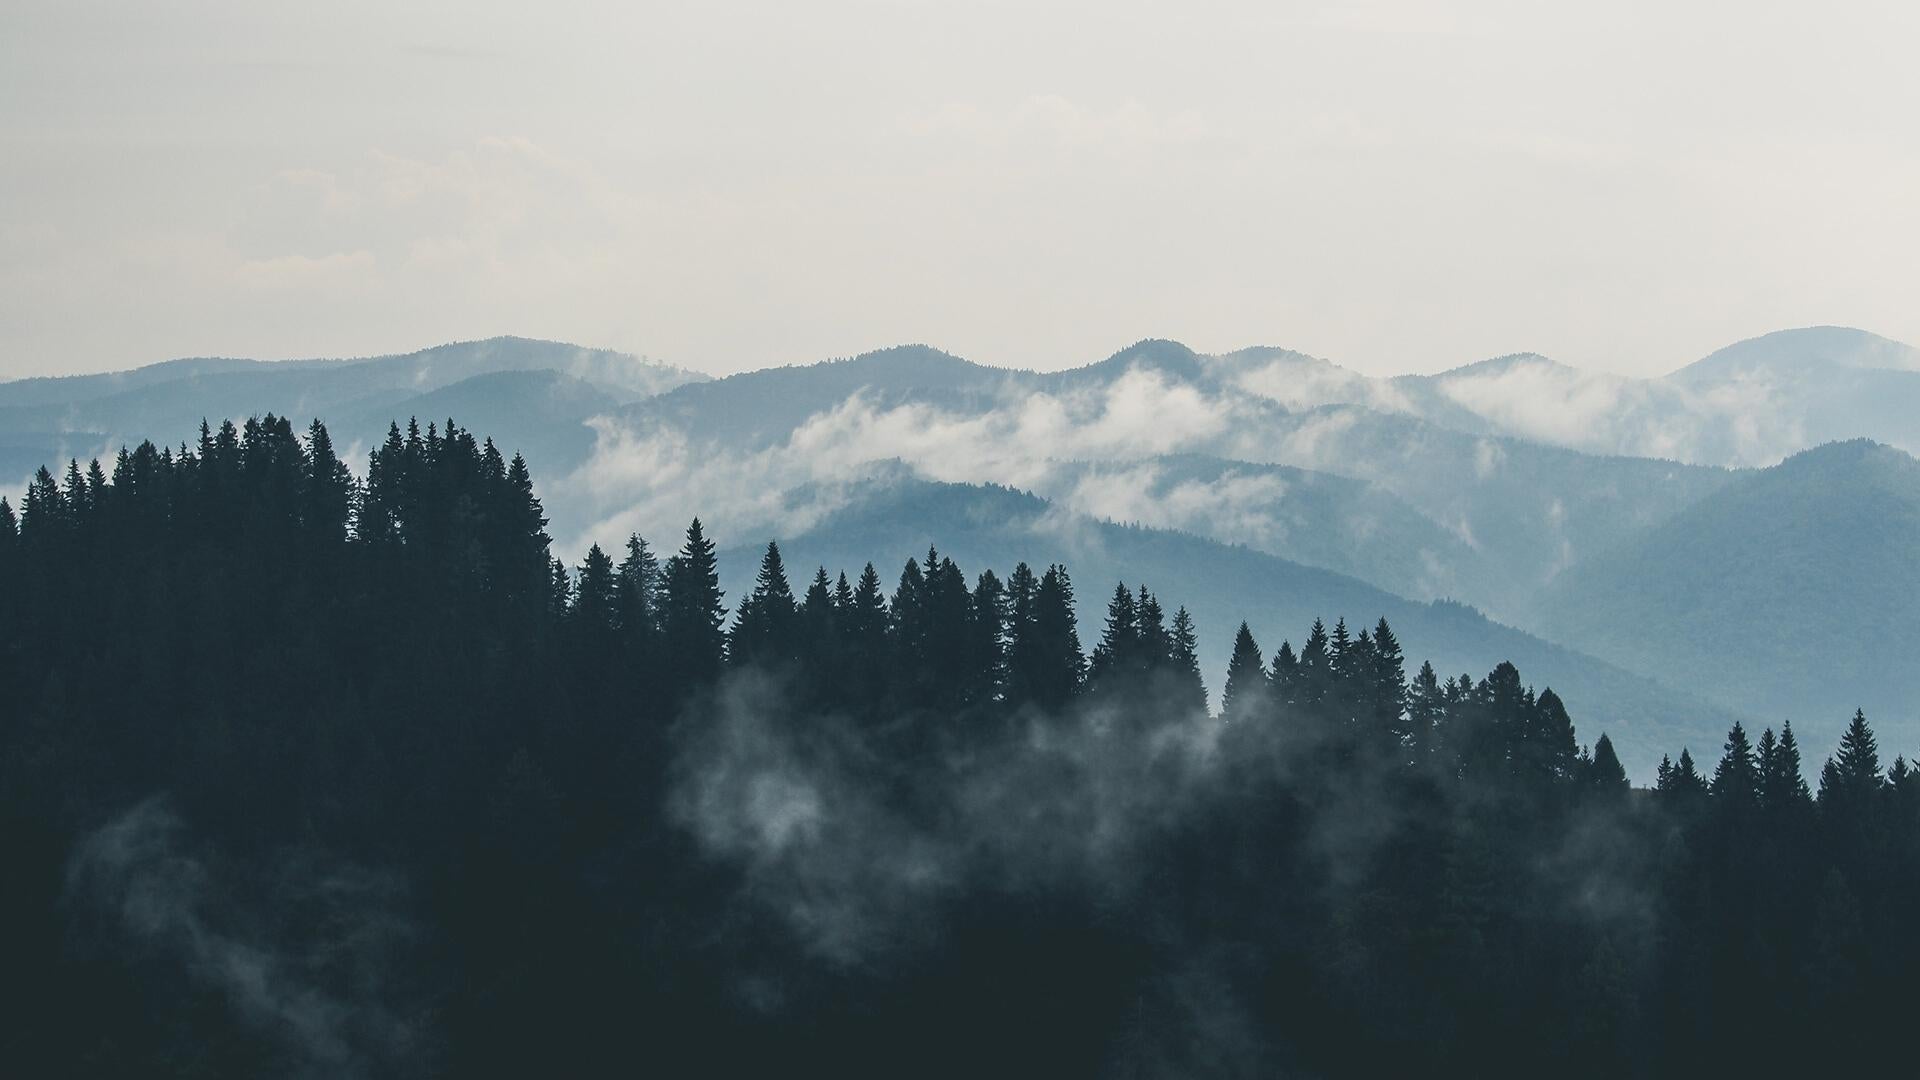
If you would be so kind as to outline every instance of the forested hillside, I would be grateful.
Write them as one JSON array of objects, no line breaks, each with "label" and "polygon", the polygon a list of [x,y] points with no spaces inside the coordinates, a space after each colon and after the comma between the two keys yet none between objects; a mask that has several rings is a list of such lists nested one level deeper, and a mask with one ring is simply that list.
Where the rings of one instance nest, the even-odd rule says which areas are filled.
[{"label": "forested hillside", "polygon": [[1676,685],[1686,685],[1755,715],[1825,718],[1821,731],[1838,731],[1837,719],[1859,706],[1908,721],[1920,689],[1920,671],[1913,663],[1920,639],[1920,461],[1892,447],[1856,439],[1803,452],[1770,469],[1749,473],[1629,543],[1572,569],[1543,596],[1538,624],[1549,637]]},{"label": "forested hillside", "polygon": [[904,567],[789,568],[768,544],[751,591],[722,595],[714,544],[695,520],[670,556],[637,537],[570,568],[554,561],[528,463],[455,425],[393,428],[357,481],[317,421],[303,434],[271,414],[167,450],[143,443],[110,463],[39,472],[20,506],[0,506],[0,832],[9,866],[0,884],[0,1060],[20,1076],[935,1075],[1607,1075],[1848,1070],[1893,1059],[1920,942],[1920,780],[1901,758],[1887,766],[1862,715],[1833,752],[1734,726],[1715,765],[1681,752],[1651,791],[1631,789],[1607,737],[1575,728],[1583,708],[1501,663],[1486,674],[1437,672],[1406,655],[1381,612],[1307,627],[1270,657],[1248,632],[1234,640],[1221,715],[1206,710],[1191,617],[1153,582],[1076,579],[1065,565],[963,568],[937,550],[896,553]]}]

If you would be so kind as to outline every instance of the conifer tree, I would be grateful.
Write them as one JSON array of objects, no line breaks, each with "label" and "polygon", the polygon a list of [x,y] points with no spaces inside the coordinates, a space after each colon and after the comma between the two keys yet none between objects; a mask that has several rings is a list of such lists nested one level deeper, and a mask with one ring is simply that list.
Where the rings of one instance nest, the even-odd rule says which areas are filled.
[{"label": "conifer tree", "polygon": [[728,641],[728,656],[733,663],[743,665],[756,663],[782,665],[793,663],[798,659],[798,610],[777,543],[770,541],[762,560],[753,589],[743,598]]},{"label": "conifer tree", "polygon": [[705,535],[698,517],[690,523],[682,549],[667,562],[662,603],[662,631],[668,658],[668,667],[683,689],[703,684],[718,674],[725,650],[725,637],[722,627],[726,613],[721,592],[714,545]]},{"label": "conifer tree", "polygon": [[1403,651],[1386,619],[1381,617],[1374,628],[1369,649],[1369,683],[1368,702],[1376,730],[1384,731],[1401,746],[1411,745],[1414,740],[1406,716],[1407,690]]},{"label": "conifer tree", "polygon": [[880,688],[886,685],[893,674],[889,636],[890,617],[878,572],[872,563],[867,563],[840,609],[838,621],[839,649],[845,664],[845,684],[830,698],[843,706],[870,714],[880,708]]},{"label": "conifer tree", "polygon": [[1698,771],[1689,749],[1683,749],[1677,762],[1663,758],[1656,789],[1668,805],[1687,812],[1697,806],[1708,793],[1707,781]]},{"label": "conifer tree", "polygon": [[327,428],[316,418],[308,428],[307,469],[301,514],[302,524],[312,536],[330,546],[338,544],[345,536],[349,526],[355,488],[353,477],[346,464],[337,457]]},{"label": "conifer tree", "polygon": [[[840,622],[843,615],[835,600],[834,586],[824,567],[819,566],[799,605],[796,623],[795,651],[799,658],[798,678],[808,695],[809,704],[816,706],[833,704],[835,696],[845,692],[846,674]],[[842,586],[850,590],[843,573],[840,579]]]},{"label": "conifer tree", "polygon": [[867,562],[845,608],[840,627],[850,655],[868,671],[877,675],[884,666],[890,617],[877,572],[872,563]]},{"label": "conifer tree", "polygon": [[96,510],[101,509],[110,492],[105,474],[97,457],[90,460],[86,475],[86,486],[89,506]]},{"label": "conifer tree", "polygon": [[1222,695],[1222,718],[1229,722],[1244,722],[1257,719],[1266,709],[1267,677],[1260,650],[1247,624],[1243,620],[1236,633]]},{"label": "conifer tree", "polygon": [[1755,744],[1756,791],[1760,802],[1763,806],[1771,805],[1771,778],[1778,765],[1778,742],[1772,727],[1766,727]]},{"label": "conifer tree", "polygon": [[1095,646],[1089,665],[1089,682],[1096,686],[1138,674],[1138,662],[1141,646],[1134,596],[1125,583],[1118,583],[1108,605],[1106,621],[1101,640]]},{"label": "conifer tree", "polygon": [[[355,533],[358,539],[373,544],[396,542],[400,539],[399,525],[402,502],[400,491],[403,479],[405,449],[397,423],[391,423],[384,443],[370,452],[365,485],[359,513],[355,521]],[[203,422],[203,441],[208,437]]]},{"label": "conifer tree", "polygon": [[595,632],[609,632],[615,628],[618,606],[618,584],[612,561],[597,544],[591,545],[583,560],[574,584],[572,605],[568,613],[576,626]]},{"label": "conifer tree", "polygon": [[[521,454],[515,454],[508,468],[502,519],[502,536],[497,574],[503,592],[511,599],[539,596],[538,585],[547,563],[550,539],[545,530],[548,520],[534,491],[529,468]],[[400,503],[403,536],[409,531],[405,524],[417,519],[421,493],[413,478],[420,466],[408,459],[419,454],[417,425],[402,457]]]},{"label": "conifer tree", "polygon": [[1801,757],[1790,721],[1785,723],[1776,744],[1769,729],[1763,733],[1759,761],[1761,803],[1771,811],[1780,811],[1811,805],[1811,794],[1802,772]]},{"label": "conifer tree", "polygon": [[1707,794],[1707,782],[1699,773],[1688,748],[1683,748],[1680,757],[1673,767],[1670,777],[1672,793],[1684,799]]},{"label": "conifer tree", "polygon": [[1170,633],[1168,665],[1175,681],[1174,703],[1177,708],[1190,713],[1203,713],[1207,706],[1206,692],[1197,654],[1197,635],[1192,618],[1183,605],[1175,611]]},{"label": "conifer tree", "polygon": [[983,675],[976,665],[986,659],[979,654],[973,598],[964,574],[953,560],[930,548],[924,596],[923,683],[919,696],[924,703],[949,710],[980,699]]},{"label": "conifer tree", "polygon": [[1598,791],[1610,793],[1624,793],[1630,788],[1628,778],[1608,735],[1602,733],[1594,744],[1588,770],[1588,783]]},{"label": "conifer tree", "polygon": [[563,562],[557,558],[552,558],[548,564],[548,587],[546,595],[547,612],[550,622],[557,623],[564,621],[571,608],[573,593],[571,578]]},{"label": "conifer tree", "polygon": [[[819,566],[800,604],[801,624],[805,638],[816,640],[824,640],[838,636],[835,625],[836,609],[832,584],[824,566]],[[844,584],[844,575],[840,578]]]},{"label": "conifer tree", "polygon": [[1733,808],[1744,808],[1757,803],[1760,792],[1760,769],[1747,736],[1741,724],[1736,720],[1728,734],[1721,759],[1716,767],[1710,791],[1721,805]]},{"label": "conifer tree", "polygon": [[1431,753],[1436,744],[1438,731],[1446,710],[1446,701],[1442,687],[1430,662],[1425,662],[1410,682],[1407,693],[1406,730],[1407,741],[1416,758]]},{"label": "conifer tree", "polygon": [[[1877,795],[1882,785],[1876,740],[1861,711],[1857,709],[1842,739],[1834,764],[1840,790],[1834,793],[1855,804],[1864,805]],[[1827,802],[1830,794],[1823,775],[1821,803]]]},{"label": "conifer tree", "polygon": [[972,592],[973,611],[970,621],[970,657],[967,664],[967,686],[964,701],[975,702],[999,700],[1005,693],[1008,605],[1005,588],[991,569],[982,571]]},{"label": "conifer tree", "polygon": [[23,545],[58,545],[66,531],[69,520],[65,499],[48,469],[43,466],[37,470],[25,493],[19,525],[19,530]]},{"label": "conifer tree", "polygon": [[1042,575],[1034,592],[1032,625],[1030,629],[1031,647],[1015,653],[1012,681],[1027,693],[1034,704],[1049,710],[1058,710],[1079,691],[1085,679],[1085,658],[1077,631],[1071,580],[1065,568],[1055,563]]},{"label": "conifer tree", "polygon": [[68,514],[76,521],[84,519],[92,508],[92,500],[88,485],[76,459],[70,458],[62,491]]},{"label": "conifer tree", "polygon": [[1534,702],[1525,738],[1527,757],[1538,775],[1554,781],[1567,780],[1576,776],[1576,761],[1578,753],[1574,727],[1563,702],[1550,688],[1545,688]]},{"label": "conifer tree", "polygon": [[1138,663],[1142,671],[1158,671],[1166,665],[1171,655],[1172,644],[1163,610],[1157,598],[1143,584],[1139,587],[1134,605],[1139,656]]},{"label": "conifer tree", "polygon": [[1273,653],[1267,683],[1270,710],[1277,716],[1284,719],[1300,704],[1301,671],[1299,662],[1288,640],[1283,640],[1282,645]]},{"label": "conifer tree", "polygon": [[661,586],[661,571],[657,559],[644,539],[636,532],[628,537],[625,556],[616,571],[616,621],[619,629],[629,637],[649,637],[657,627],[659,615],[659,593]]},{"label": "conifer tree", "polygon": [[1344,617],[1338,617],[1329,637],[1328,655],[1330,665],[1338,672],[1345,657],[1346,652],[1352,641],[1350,633],[1345,626]]},{"label": "conifer tree", "polygon": [[925,576],[917,559],[909,558],[903,568],[888,606],[890,620],[889,637],[892,648],[901,668],[895,675],[911,680],[926,668],[929,624]]},{"label": "conifer tree", "polygon": [[1300,707],[1316,713],[1332,692],[1334,681],[1333,663],[1327,631],[1322,621],[1317,617],[1299,653],[1297,665],[1298,672],[1296,697]]}]

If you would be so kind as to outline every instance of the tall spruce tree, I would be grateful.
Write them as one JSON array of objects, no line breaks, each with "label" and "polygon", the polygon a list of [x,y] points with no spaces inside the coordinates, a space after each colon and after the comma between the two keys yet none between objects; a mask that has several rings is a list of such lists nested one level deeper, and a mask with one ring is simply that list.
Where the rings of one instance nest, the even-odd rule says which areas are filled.
[{"label": "tall spruce tree", "polygon": [[302,501],[301,521],[309,535],[329,548],[337,546],[347,534],[355,495],[355,482],[347,465],[336,455],[328,429],[316,418],[309,425],[307,437],[307,473]]},{"label": "tall spruce tree", "polygon": [[[531,601],[539,595],[551,540],[544,528],[548,523],[541,503],[535,494],[529,468],[524,458],[516,453],[509,464],[503,501],[497,576],[503,591],[511,600]],[[414,520],[418,515],[419,489],[412,481],[419,464],[406,460],[420,454],[417,425],[412,438],[402,451],[401,518],[403,522]],[[408,531],[403,524],[403,536]]]},{"label": "tall spruce tree", "polygon": [[719,671],[725,651],[725,635],[722,628],[727,613],[721,591],[714,544],[706,536],[697,516],[690,524],[682,549],[667,562],[662,603],[662,629],[669,669],[682,691],[710,681]]},{"label": "tall spruce tree", "polygon": [[1406,729],[1407,741],[1416,758],[1430,754],[1435,747],[1439,730],[1446,710],[1446,701],[1435,671],[1430,662],[1423,662],[1421,667],[1410,682],[1407,690]]},{"label": "tall spruce tree", "polygon": [[1026,689],[1033,703],[1047,710],[1059,710],[1080,690],[1084,682],[1086,662],[1077,630],[1072,582],[1064,566],[1054,564],[1042,575],[1034,592],[1031,648],[1015,656],[1014,683]]},{"label": "tall spruce tree", "polygon": [[838,650],[844,664],[841,684],[826,694],[826,700],[839,707],[870,718],[881,710],[881,689],[893,675],[889,631],[890,617],[879,574],[871,562],[864,565],[856,584],[847,591],[844,601],[837,603]]},{"label": "tall spruce tree", "polygon": [[798,609],[777,543],[770,541],[761,562],[753,588],[742,600],[728,640],[729,660],[738,666],[756,664],[782,666],[794,664],[799,660]]},{"label": "tall spruce tree", "polygon": [[883,674],[886,662],[890,616],[875,566],[870,562],[865,565],[847,604],[843,606],[840,626],[850,658],[868,672],[875,675]]},{"label": "tall spruce tree", "polygon": [[1317,714],[1333,692],[1335,678],[1328,634],[1322,621],[1316,618],[1298,655],[1295,699],[1301,709]]},{"label": "tall spruce tree", "polygon": [[1534,703],[1525,737],[1526,757],[1537,775],[1553,781],[1568,780],[1576,776],[1578,751],[1574,726],[1562,700],[1550,687],[1543,690]]},{"label": "tall spruce tree", "polygon": [[[404,482],[405,448],[397,423],[391,423],[385,441],[370,452],[365,484],[360,507],[355,523],[355,531],[358,538],[371,544],[381,545],[400,542],[400,521],[404,502],[400,490]],[[204,422],[202,440],[207,439]]]},{"label": "tall spruce tree", "polygon": [[1760,768],[1742,725],[1736,720],[1728,734],[1722,757],[1717,765],[1711,784],[1711,792],[1720,805],[1736,810],[1757,804],[1760,796],[1761,778]]},{"label": "tall spruce tree", "polygon": [[1266,711],[1268,680],[1260,650],[1248,624],[1243,621],[1236,632],[1222,695],[1222,718],[1231,723],[1253,721]]},{"label": "tall spruce tree", "polygon": [[1270,711],[1283,720],[1301,705],[1301,684],[1302,680],[1300,664],[1288,640],[1283,640],[1282,644],[1274,653],[1271,660],[1267,683]]},{"label": "tall spruce tree", "polygon": [[1172,644],[1163,609],[1156,596],[1143,584],[1138,589],[1134,606],[1140,669],[1146,672],[1157,672],[1165,667],[1170,657]]},{"label": "tall spruce tree", "polygon": [[1857,709],[1841,741],[1838,753],[1834,761],[1839,790],[1829,793],[1823,776],[1821,800],[1824,804],[1832,794],[1859,805],[1864,805],[1880,792],[1882,781],[1876,739],[1861,710]]},{"label": "tall spruce tree", "polygon": [[644,539],[637,532],[628,536],[625,555],[617,569],[616,580],[616,621],[623,634],[630,638],[650,638],[658,626],[661,571],[656,557]]},{"label": "tall spruce tree", "polygon": [[930,624],[925,573],[917,559],[909,557],[903,568],[888,606],[890,620],[889,639],[901,667],[893,674],[911,680],[926,668]]},{"label": "tall spruce tree", "polygon": [[1659,790],[1683,805],[1688,805],[1708,793],[1707,782],[1698,771],[1689,749],[1683,747],[1679,759],[1672,766]]},{"label": "tall spruce tree", "polygon": [[970,633],[964,700],[968,702],[1000,701],[1005,694],[1009,613],[1006,589],[991,569],[981,572],[972,593],[973,612],[969,621]]},{"label": "tall spruce tree", "polygon": [[1776,743],[1771,728],[1763,732],[1758,763],[1760,773],[1759,788],[1761,802],[1768,810],[1781,811],[1810,806],[1811,794],[1802,772],[1802,761],[1790,721],[1785,723]]},{"label": "tall spruce tree", "polygon": [[1414,740],[1406,716],[1407,690],[1403,651],[1386,619],[1381,617],[1373,630],[1368,657],[1369,662],[1367,703],[1372,727],[1403,747],[1412,744]]},{"label": "tall spruce tree", "polygon": [[576,626],[597,635],[609,634],[615,627],[618,609],[618,582],[611,559],[597,543],[590,546],[575,577],[570,617]]},{"label": "tall spruce tree", "polygon": [[1207,707],[1207,697],[1197,651],[1197,633],[1191,616],[1185,607],[1181,606],[1175,612],[1169,636],[1168,666],[1174,680],[1173,703],[1176,709],[1189,714],[1204,713]]},{"label": "tall spruce tree", "polygon": [[1142,651],[1134,596],[1125,583],[1119,582],[1108,604],[1106,621],[1101,638],[1094,648],[1088,669],[1089,685],[1098,688],[1136,678],[1140,673],[1140,658]]},{"label": "tall spruce tree", "polygon": [[1607,734],[1602,733],[1594,744],[1588,770],[1588,781],[1591,787],[1602,792],[1624,794],[1630,787],[1627,775],[1618,757],[1612,742]]}]

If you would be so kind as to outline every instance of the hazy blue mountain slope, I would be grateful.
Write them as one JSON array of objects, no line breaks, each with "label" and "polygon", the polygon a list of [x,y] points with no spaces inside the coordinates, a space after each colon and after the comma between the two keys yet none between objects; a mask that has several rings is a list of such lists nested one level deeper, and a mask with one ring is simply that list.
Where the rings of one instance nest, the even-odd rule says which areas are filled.
[{"label": "hazy blue mountain slope", "polygon": [[784,441],[794,430],[817,415],[841,406],[856,395],[866,395],[881,403],[990,392],[1011,380],[1031,379],[1031,374],[982,366],[924,346],[902,346],[850,358],[802,366],[769,368],[684,386],[624,409],[623,420],[639,429],[672,426],[696,438],[737,449],[757,448]]},{"label": "hazy blue mountain slope", "polygon": [[109,451],[109,439],[98,432],[28,432],[0,434],[0,493],[18,507],[18,496],[37,469],[44,466],[57,472],[69,459],[86,460]]},{"label": "hazy blue mountain slope", "polygon": [[60,377],[42,377],[0,382],[0,408],[68,405],[133,392],[168,383],[235,374],[287,377],[287,385],[312,393],[314,387],[339,380],[351,387],[330,392],[336,400],[386,391],[424,392],[481,374],[518,370],[550,370],[599,383],[624,400],[656,394],[684,383],[702,381],[707,376],[614,351],[511,336],[439,345],[408,353],[349,359],[260,360],[232,358],[192,358],[166,361],[122,372]]},{"label": "hazy blue mountain slope", "polygon": [[364,385],[327,368],[299,367],[279,371],[265,365],[237,371],[197,374],[78,401],[0,409],[0,432],[78,428],[115,433],[129,442],[197,429],[200,419],[242,418],[272,410],[302,420],[339,415],[386,401],[398,401],[413,394],[410,387],[384,387],[375,382]]},{"label": "hazy blue mountain slope", "polygon": [[611,350],[588,348],[566,343],[513,337],[498,338],[439,346],[412,353],[345,362],[357,379],[422,393],[479,375],[512,371],[550,371],[595,383],[617,398],[630,401],[658,394],[682,385],[706,381],[704,375]]},{"label": "hazy blue mountain slope", "polygon": [[1515,439],[1470,436],[1405,416],[1352,406],[1333,406],[1273,418],[1260,427],[1238,433],[1228,456],[1256,458],[1364,480],[1399,497],[1458,538],[1479,557],[1468,599],[1509,618],[1526,612],[1539,589],[1577,560],[1613,547],[1722,486],[1734,475],[1726,471],[1646,459],[1592,455]]},{"label": "hazy blue mountain slope", "polygon": [[[788,472],[806,473],[808,463],[899,457],[927,477],[959,482],[1001,482],[1060,494],[1085,477],[1058,479],[1062,461],[1098,463],[1108,473],[1125,474],[1133,463],[1180,454],[1284,466],[1363,481],[1401,504],[1391,515],[1419,545],[1402,549],[1390,528],[1376,544],[1356,539],[1385,504],[1358,506],[1345,519],[1321,514],[1313,528],[1333,527],[1345,559],[1322,562],[1331,543],[1298,533],[1286,553],[1421,596],[1459,595],[1504,616],[1523,611],[1538,588],[1576,559],[1620,542],[1726,482],[1725,471],[1640,459],[1595,456],[1525,441],[1466,434],[1410,416],[1356,405],[1297,410],[1234,388],[1211,373],[1215,362],[1172,342],[1148,341],[1086,368],[1046,375],[983,368],[930,350],[910,348],[827,364],[753,372],[677,390],[623,410],[618,420],[632,443],[660,438],[712,465],[739,455],[773,450]],[[1211,514],[1176,502],[1199,487],[1189,480],[1112,487],[1095,514],[1183,527],[1217,539],[1261,543],[1230,500]],[[1397,511],[1409,507],[1429,520],[1418,527]],[[594,508],[599,517],[618,511],[608,504]]]},{"label": "hazy blue mountain slope", "polygon": [[1224,384],[1300,413],[1330,405],[1357,405],[1388,413],[1409,415],[1452,430],[1474,435],[1501,433],[1488,420],[1438,394],[1425,390],[1416,377],[1384,379],[1366,376],[1332,362],[1292,350],[1266,346],[1244,349],[1211,358],[1208,366]]},{"label": "hazy blue mountain slope", "polygon": [[1727,347],[1664,378],[1644,379],[1574,368],[1527,352],[1473,363],[1435,374],[1372,378],[1302,354],[1276,349],[1249,349],[1212,359],[1216,378],[1295,410],[1351,404],[1412,417],[1460,432],[1522,438],[1597,454],[1663,458],[1705,465],[1764,466],[1809,446],[1864,435],[1912,450],[1920,448],[1920,350],[1855,328],[1815,327],[1780,331]]},{"label": "hazy blue mountain slope", "polygon": [[1869,710],[1888,756],[1920,745],[1920,552],[1920,463],[1902,451],[1863,440],[1809,450],[1771,469],[1745,476],[1628,544],[1571,570],[1542,604],[1540,626],[1552,637],[1775,721],[1791,717],[1810,746],[1831,746],[1855,706]]},{"label": "hazy blue mountain slope", "polygon": [[[63,404],[90,400],[175,380],[253,370],[267,362],[235,358],[184,358],[156,363],[125,371],[61,377],[32,377],[0,382],[0,409]],[[274,362],[289,368],[321,365],[332,362],[308,360]]]},{"label": "hazy blue mountain slope", "polygon": [[367,448],[385,436],[389,423],[398,422],[403,429],[411,417],[423,426],[452,419],[478,436],[491,437],[506,456],[521,452],[547,476],[561,477],[579,466],[591,453],[596,436],[586,421],[612,412],[620,404],[615,396],[596,384],[552,371],[507,371],[476,376],[431,392],[372,407],[342,419],[334,434],[337,443],[343,442],[342,433]]},{"label": "hazy blue mountain slope", "polygon": [[[867,560],[876,564],[890,593],[906,557],[936,544],[973,577],[988,567],[1003,577],[1020,560],[1039,566],[1063,560],[1073,574],[1086,646],[1097,640],[1107,598],[1117,580],[1148,585],[1171,608],[1185,604],[1197,619],[1205,677],[1217,693],[1235,627],[1244,618],[1269,653],[1283,639],[1300,640],[1315,616],[1331,623],[1343,615],[1355,630],[1387,616],[1415,667],[1430,658],[1441,673],[1483,675],[1502,659],[1511,659],[1535,687],[1551,686],[1568,700],[1584,742],[1606,730],[1637,778],[1647,779],[1659,755],[1689,744],[1701,755],[1717,747],[1733,717],[1723,710],[1605,663],[1496,623],[1459,604],[1411,602],[1343,575],[1182,533],[1101,523],[1064,513],[1038,497],[998,487],[891,480],[871,484],[849,504],[803,535],[779,538],[798,589],[818,565],[855,574]],[[750,585],[765,538],[725,537],[730,543],[721,564],[730,604]]]},{"label": "hazy blue mountain slope", "polygon": [[1286,466],[1233,461],[1199,455],[1173,455],[1134,462],[1060,462],[1031,484],[1036,493],[1073,512],[1122,523],[1172,529],[1231,543],[1359,578],[1399,595],[1426,598],[1476,596],[1489,593],[1501,572],[1468,544],[1399,497],[1377,485],[1347,477]]},{"label": "hazy blue mountain slope", "polygon": [[[591,433],[579,425],[584,418],[705,377],[621,353],[552,342],[508,337],[438,346],[410,353],[354,360],[263,361],[219,358],[168,361],[127,372],[0,382],[0,484],[10,485],[40,464],[113,453],[122,444],[148,438],[172,444],[193,437],[201,420],[237,419],[270,411],[291,416],[300,426],[315,416],[329,421],[343,446],[384,432],[388,419],[419,413],[423,422],[452,414],[474,430],[510,431],[532,457],[534,446],[576,465],[591,446]],[[437,401],[431,395],[470,380],[478,381]],[[470,415],[501,421],[484,427],[467,419]]]},{"label": "hazy blue mountain slope", "polygon": [[1806,368],[1825,369],[1839,368],[1920,372],[1920,349],[1856,328],[1833,326],[1819,326],[1776,331],[1727,346],[1667,376],[1676,382],[1698,385],[1752,377],[1789,375]]},{"label": "hazy blue mountain slope", "polygon": [[1198,385],[1211,390],[1221,385],[1221,370],[1214,358],[1202,356],[1180,342],[1162,339],[1146,339],[1118,351],[1102,361],[1061,371],[1026,376],[1034,389],[1055,393],[1105,385],[1133,371],[1151,372],[1172,382]]},{"label": "hazy blue mountain slope", "polygon": [[406,354],[357,360],[318,361],[184,360],[153,365],[132,372],[0,383],[0,438],[16,441],[24,434],[78,430],[105,432],[120,439],[161,438],[196,427],[201,418],[243,417],[273,410],[299,420],[358,416],[477,376],[518,371],[551,372],[594,383],[616,405],[705,377],[616,352],[520,338],[497,338],[445,345]]}]

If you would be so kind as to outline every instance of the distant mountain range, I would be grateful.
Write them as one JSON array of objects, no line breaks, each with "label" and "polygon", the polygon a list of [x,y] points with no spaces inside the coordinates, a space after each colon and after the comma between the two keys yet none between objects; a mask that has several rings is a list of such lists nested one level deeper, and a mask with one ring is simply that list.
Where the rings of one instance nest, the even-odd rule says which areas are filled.
[{"label": "distant mountain range", "polygon": [[1380,412],[1413,416],[1462,432],[1520,438],[1592,453],[1660,458],[1701,465],[1764,466],[1819,443],[1863,436],[1911,451],[1920,450],[1920,415],[1908,406],[1920,397],[1920,350],[1859,330],[1834,326],[1783,331],[1734,344],[1661,379],[1636,379],[1572,368],[1535,354],[1521,354],[1475,363],[1438,374],[1372,379],[1298,353],[1267,349],[1244,350],[1224,358],[1233,384],[1296,410],[1334,404],[1361,405]]},{"label": "distant mountain range", "polygon": [[778,536],[795,566],[856,569],[871,558],[890,579],[906,556],[938,542],[970,571],[1063,560],[1075,571],[1089,643],[1115,579],[1145,585],[1195,612],[1216,689],[1231,631],[1244,617],[1269,649],[1317,617],[1359,624],[1387,615],[1417,659],[1478,675],[1503,658],[1570,700],[1585,739],[1606,727],[1635,775],[1682,743],[1708,759],[1734,716],[1765,725],[1791,716],[1809,747],[1827,746],[1856,705],[1867,707],[1891,755],[1920,741],[1920,671],[1905,662],[1920,641],[1920,461],[1920,351],[1856,329],[1789,330],[1733,345],[1663,378],[1640,380],[1580,371],[1532,354],[1503,357],[1433,375],[1375,379],[1297,352],[1266,347],[1207,357],[1170,341],[1144,341],[1088,366],[1045,374],[980,365],[921,345],[713,379],[627,354],[504,337],[364,360],[177,360],[115,374],[0,382],[0,479],[16,489],[37,465],[111,454],[124,441],[191,441],[201,420],[273,412],[325,419],[356,463],[392,421],[454,419],[531,459],[563,556],[637,530],[667,548],[695,512],[735,551],[723,566],[736,597],[752,571],[748,551]]},{"label": "distant mountain range", "polygon": [[[707,377],[622,353],[511,337],[444,345],[409,353],[361,359],[267,361],[219,358],[173,360],[125,372],[0,382],[0,475],[8,482],[51,460],[109,455],[124,441],[145,438],[174,443],[191,438],[203,418],[243,417],[268,411],[327,419],[341,445],[377,439],[392,418],[442,416],[442,405],[464,405],[516,416],[531,406],[537,415],[514,429],[532,442],[545,428],[577,424],[582,417]],[[551,397],[570,398],[572,405],[557,411],[540,404]]]},{"label": "distant mountain range", "polygon": [[[1885,445],[1857,439],[1805,451],[1772,468],[1748,473],[1630,541],[1570,568],[1543,593],[1529,625],[1622,665],[1699,692],[1755,716],[1789,716],[1824,726],[1859,707],[1908,725],[1920,695],[1920,460]],[[1910,727],[1901,726],[1901,741],[1911,740]]]}]

